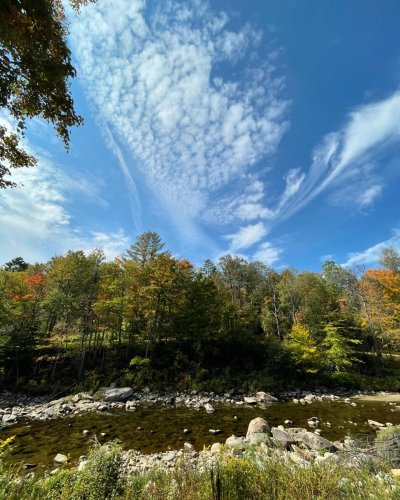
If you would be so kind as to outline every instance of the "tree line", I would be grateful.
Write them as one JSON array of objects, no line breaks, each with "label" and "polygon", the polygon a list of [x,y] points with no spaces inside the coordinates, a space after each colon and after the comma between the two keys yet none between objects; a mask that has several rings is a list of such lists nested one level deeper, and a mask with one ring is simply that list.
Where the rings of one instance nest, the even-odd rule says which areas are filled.
[{"label": "tree line", "polygon": [[320,272],[298,272],[293,269],[275,270],[260,262],[250,262],[234,255],[224,255],[215,263],[207,259],[199,269],[186,259],[173,257],[165,248],[157,233],[148,232],[139,236],[123,256],[107,262],[102,251],[68,251],[65,255],[52,257],[47,263],[28,264],[21,258],[14,259],[0,268],[0,359],[3,384],[28,384],[34,388],[83,380],[101,381],[118,378],[135,385],[156,381],[186,387],[195,382],[201,384],[218,377],[232,383],[238,375],[245,377],[278,377],[285,381],[331,376],[336,373],[366,373],[383,376],[400,349],[400,255],[392,248],[385,248],[381,257],[382,268],[354,271],[328,260],[324,263]]}]

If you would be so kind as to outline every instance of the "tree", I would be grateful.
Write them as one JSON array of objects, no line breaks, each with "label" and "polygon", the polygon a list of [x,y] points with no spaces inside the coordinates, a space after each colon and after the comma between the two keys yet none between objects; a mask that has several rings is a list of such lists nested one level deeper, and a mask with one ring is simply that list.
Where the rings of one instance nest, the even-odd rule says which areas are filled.
[{"label": "tree", "polygon": [[283,342],[283,346],[289,353],[294,363],[299,366],[300,369],[312,373],[317,371],[318,363],[318,355],[316,343],[314,339],[311,336],[309,329],[305,326],[299,323],[295,323]]},{"label": "tree", "polygon": [[29,264],[25,262],[23,258],[21,257],[16,257],[4,265],[4,269],[7,271],[14,272],[18,272],[26,270],[28,268]]},{"label": "tree", "polygon": [[[0,11],[0,107],[5,108],[17,122],[17,134],[9,132],[4,126],[0,126],[0,189],[17,185],[6,177],[11,173],[10,168],[27,167],[33,166],[37,161],[18,146],[25,129],[27,119],[39,117],[54,125],[57,134],[68,149],[70,140],[70,127],[82,124],[83,120],[75,111],[72,97],[69,88],[69,79],[77,75],[71,61],[71,54],[66,42],[67,28],[61,0],[2,0]],[[71,0],[71,6],[76,10],[88,0]]]},{"label": "tree", "polygon": [[156,232],[148,231],[138,236],[135,243],[127,250],[127,256],[135,261],[144,265],[147,262],[152,259],[163,249],[164,245],[161,240],[160,236]]},{"label": "tree", "polygon": [[400,254],[397,250],[392,247],[388,247],[383,249],[380,258],[380,264],[385,268],[394,272],[400,272]]},{"label": "tree", "polygon": [[329,323],[324,326],[325,337],[321,344],[323,352],[323,363],[329,368],[338,371],[351,367],[355,363],[359,361],[355,355],[356,351],[353,346],[362,343],[362,340],[348,338],[340,332],[341,328],[333,323]]}]

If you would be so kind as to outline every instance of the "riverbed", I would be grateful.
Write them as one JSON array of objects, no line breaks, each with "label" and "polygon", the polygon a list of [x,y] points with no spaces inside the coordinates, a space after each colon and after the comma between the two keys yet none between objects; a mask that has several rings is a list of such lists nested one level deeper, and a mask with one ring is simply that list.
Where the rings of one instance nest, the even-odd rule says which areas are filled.
[{"label": "riverbed", "polygon": [[[80,456],[85,454],[95,440],[101,443],[115,439],[119,439],[125,449],[136,449],[144,453],[153,453],[182,448],[185,441],[191,443],[197,451],[218,441],[224,442],[226,438],[234,434],[238,436],[245,435],[249,421],[259,415],[269,422],[271,426],[302,427],[311,429],[306,422],[312,417],[317,417],[320,422],[321,435],[332,441],[342,439],[347,435],[373,436],[375,432],[367,422],[368,419],[384,423],[400,424],[400,413],[398,404],[390,401],[356,401],[356,406],[340,401],[325,401],[302,405],[287,401],[270,404],[263,408],[259,407],[228,405],[214,405],[216,412],[209,414],[202,408],[197,410],[192,408],[160,405],[145,407],[137,407],[135,411],[116,409],[109,412],[92,412],[44,421],[21,420],[17,425],[1,430],[1,439],[15,435],[14,445],[7,461],[23,466],[28,464],[38,470],[54,468],[54,457],[58,452],[70,456],[70,464],[76,464]],[[217,435],[210,433],[210,429],[221,431]],[[291,420],[290,424],[284,424],[285,420]]]}]

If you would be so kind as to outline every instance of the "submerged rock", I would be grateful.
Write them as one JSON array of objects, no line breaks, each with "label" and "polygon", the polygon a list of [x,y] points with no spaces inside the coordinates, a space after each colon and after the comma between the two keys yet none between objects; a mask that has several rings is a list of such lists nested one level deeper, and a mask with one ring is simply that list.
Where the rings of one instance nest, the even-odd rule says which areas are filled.
[{"label": "submerged rock", "polygon": [[213,413],[215,412],[215,408],[209,403],[205,403],[204,406],[205,409],[207,413]]}]

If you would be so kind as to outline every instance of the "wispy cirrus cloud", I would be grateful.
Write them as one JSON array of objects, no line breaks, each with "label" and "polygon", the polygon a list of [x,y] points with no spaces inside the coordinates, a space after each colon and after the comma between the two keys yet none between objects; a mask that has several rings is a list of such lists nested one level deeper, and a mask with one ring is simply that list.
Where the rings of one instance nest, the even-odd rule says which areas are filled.
[{"label": "wispy cirrus cloud", "polygon": [[392,247],[400,252],[400,228],[394,229],[391,237],[384,241],[379,242],[372,246],[362,251],[349,253],[347,260],[343,265],[347,267],[351,267],[360,266],[379,263],[378,262],[383,249],[387,247]]},{"label": "wispy cirrus cloud", "polygon": [[[193,225],[210,220],[210,206],[214,208],[214,221],[226,224],[268,216],[268,209],[250,192],[247,198],[237,181],[251,177],[250,168],[263,158],[273,154],[288,125],[286,118],[288,103],[282,96],[283,80],[276,72],[277,50],[267,49],[263,61],[256,57],[255,49],[261,44],[262,34],[247,23],[233,30],[226,12],[214,12],[206,1],[165,1],[154,7],[140,0],[103,1],[86,8],[78,17],[72,17],[71,37],[80,70],[89,97],[102,119],[122,144],[130,150],[134,161],[146,178],[147,184],[175,220],[189,219]],[[220,68],[229,64],[238,76],[227,80]],[[227,206],[220,200],[239,196],[241,202]]]},{"label": "wispy cirrus cloud", "polygon": [[361,106],[351,113],[346,124],[339,130],[325,136],[321,144],[316,147],[313,153],[311,166],[307,172],[303,172],[297,169],[288,174],[287,178],[290,182],[281,198],[278,208],[275,212],[274,224],[289,217],[306,205],[325,190],[329,188],[338,188],[339,192],[333,194],[331,200],[345,203],[352,202],[357,208],[366,208],[381,194],[383,186],[382,181],[376,171],[381,153],[389,148],[392,144],[400,141],[400,91],[396,91],[386,99]]}]

